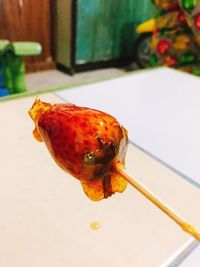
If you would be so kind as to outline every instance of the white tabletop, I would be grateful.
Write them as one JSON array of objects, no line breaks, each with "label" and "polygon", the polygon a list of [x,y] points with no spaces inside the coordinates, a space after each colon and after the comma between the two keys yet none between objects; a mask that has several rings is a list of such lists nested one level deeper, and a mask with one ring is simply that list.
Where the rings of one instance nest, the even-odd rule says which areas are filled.
[{"label": "white tabletop", "polygon": [[[189,251],[190,247],[194,245],[194,239],[185,233],[173,222],[136,191],[129,186],[123,194],[117,194],[107,200],[96,203],[88,200],[83,193],[78,181],[72,178],[57,167],[43,144],[35,141],[32,136],[33,123],[27,115],[27,111],[34,101],[34,97],[0,103],[0,125],[3,125],[0,135],[0,145],[1,149],[0,160],[1,164],[0,187],[0,208],[1,212],[0,229],[1,240],[0,245],[0,266],[7,267],[45,267],[65,266],[74,267],[98,267],[102,266],[117,267],[158,267],[162,266],[166,267]],[[166,203],[188,220],[199,227],[200,223],[199,205],[200,201],[199,189],[180,177],[179,175],[136,147],[130,145],[128,149],[126,167],[129,174],[138,179]],[[83,100],[91,99],[83,105],[101,108],[94,92],[94,103],[88,87],[66,91],[61,94],[70,93],[70,102],[75,94],[76,101],[72,101],[78,104]],[[49,102],[58,102],[62,101],[53,94],[41,95],[42,100]],[[107,111],[114,115],[117,111],[115,101],[109,100],[105,97],[105,103],[111,102]],[[101,225],[99,231],[92,231],[89,224],[93,221],[98,221]],[[130,112],[123,119],[132,120]],[[143,74],[133,74],[136,80]],[[101,88],[98,92],[101,96]]]},{"label": "white tabletop", "polygon": [[184,259],[183,260],[179,265],[179,267],[199,267],[200,263],[200,245],[199,245],[196,247],[195,248],[189,256]]},{"label": "white tabletop", "polygon": [[129,131],[129,138],[137,145],[150,153],[154,156],[186,176],[196,181],[200,185],[200,169],[199,165],[200,153],[200,125],[199,121],[200,115],[200,78],[167,68],[158,69],[140,72],[136,72],[128,76],[70,89],[58,92],[57,95],[62,98],[78,105],[93,107],[107,112],[114,115]]},{"label": "white tabletop", "polygon": [[[137,72],[127,76],[70,89],[58,92],[57,95],[66,101],[74,103],[78,105],[94,107],[112,114],[128,129],[130,140],[174,170],[187,180],[197,187],[200,188],[200,169],[199,165],[200,153],[200,125],[199,121],[200,115],[200,79],[197,77],[166,68],[160,68],[160,69]],[[199,266],[200,256],[200,247],[185,260],[184,260],[191,249],[186,245],[187,249],[180,253],[178,252],[166,261],[166,266],[176,259],[175,264],[179,264],[181,260],[181,267]]]}]

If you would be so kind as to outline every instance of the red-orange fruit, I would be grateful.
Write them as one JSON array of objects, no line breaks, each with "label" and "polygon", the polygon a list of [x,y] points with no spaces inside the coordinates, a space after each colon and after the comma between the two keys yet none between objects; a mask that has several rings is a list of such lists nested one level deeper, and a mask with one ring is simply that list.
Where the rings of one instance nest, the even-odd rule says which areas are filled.
[{"label": "red-orange fruit", "polygon": [[35,127],[33,134],[38,141],[44,141],[55,162],[65,171],[77,178],[81,183],[84,191],[89,198],[93,200],[100,200],[108,197],[117,192],[123,192],[126,187],[126,181],[115,172],[114,165],[118,162],[124,163],[128,140],[126,129],[112,116],[103,112],[97,110],[84,107],[80,107],[69,104],[56,104],[52,105],[41,101],[37,98],[31,109],[29,110],[29,114],[35,123]]}]

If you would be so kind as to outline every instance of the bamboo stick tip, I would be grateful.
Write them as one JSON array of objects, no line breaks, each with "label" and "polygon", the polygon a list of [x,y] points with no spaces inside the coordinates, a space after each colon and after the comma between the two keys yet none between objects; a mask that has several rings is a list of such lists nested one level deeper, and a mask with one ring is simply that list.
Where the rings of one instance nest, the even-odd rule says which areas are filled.
[{"label": "bamboo stick tip", "polygon": [[196,227],[189,223],[184,223],[182,226],[183,231],[187,232],[188,233],[192,236],[197,240],[200,241],[200,230]]},{"label": "bamboo stick tip", "polygon": [[164,203],[157,198],[151,191],[146,188],[140,183],[138,181],[134,180],[129,175],[128,176],[124,170],[125,166],[120,162],[116,162],[114,166],[115,170],[131,185],[142,194],[168,216],[175,222],[186,232],[192,236],[197,240],[200,241],[200,230],[191,224],[186,222],[185,221],[185,220],[178,215],[170,208]]}]

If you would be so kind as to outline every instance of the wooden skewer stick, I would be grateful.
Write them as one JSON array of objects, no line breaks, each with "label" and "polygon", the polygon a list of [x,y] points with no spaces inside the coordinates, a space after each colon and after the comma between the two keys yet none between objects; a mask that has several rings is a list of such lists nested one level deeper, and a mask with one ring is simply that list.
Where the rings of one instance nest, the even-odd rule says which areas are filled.
[{"label": "wooden skewer stick", "polygon": [[124,169],[124,165],[123,165],[120,163],[116,163],[115,168],[117,172],[121,176],[131,185],[141,193],[149,200],[161,210],[174,221],[186,232],[192,236],[197,240],[200,241],[200,230],[191,224],[187,222],[182,218],[178,215],[170,208],[156,197],[153,193],[146,189],[143,185],[138,182],[134,180],[129,176],[125,173]]}]

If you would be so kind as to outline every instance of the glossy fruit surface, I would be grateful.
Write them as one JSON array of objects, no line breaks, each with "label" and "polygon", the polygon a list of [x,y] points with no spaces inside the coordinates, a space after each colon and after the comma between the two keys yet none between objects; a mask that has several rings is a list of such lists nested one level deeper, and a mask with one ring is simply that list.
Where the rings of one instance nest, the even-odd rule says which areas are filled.
[{"label": "glossy fruit surface", "polygon": [[115,118],[103,112],[85,107],[80,107],[69,104],[57,104],[53,105],[42,102],[37,98],[29,112],[30,116],[34,120],[36,128],[33,132],[38,141],[44,141],[53,158],[56,162],[64,171],[68,172],[75,177],[81,182],[83,189],[89,198],[93,200],[98,200],[109,197],[116,192],[123,192],[126,187],[126,181],[115,172],[113,167],[116,162],[124,163],[125,155],[128,141],[127,132],[124,127],[119,124]]}]

